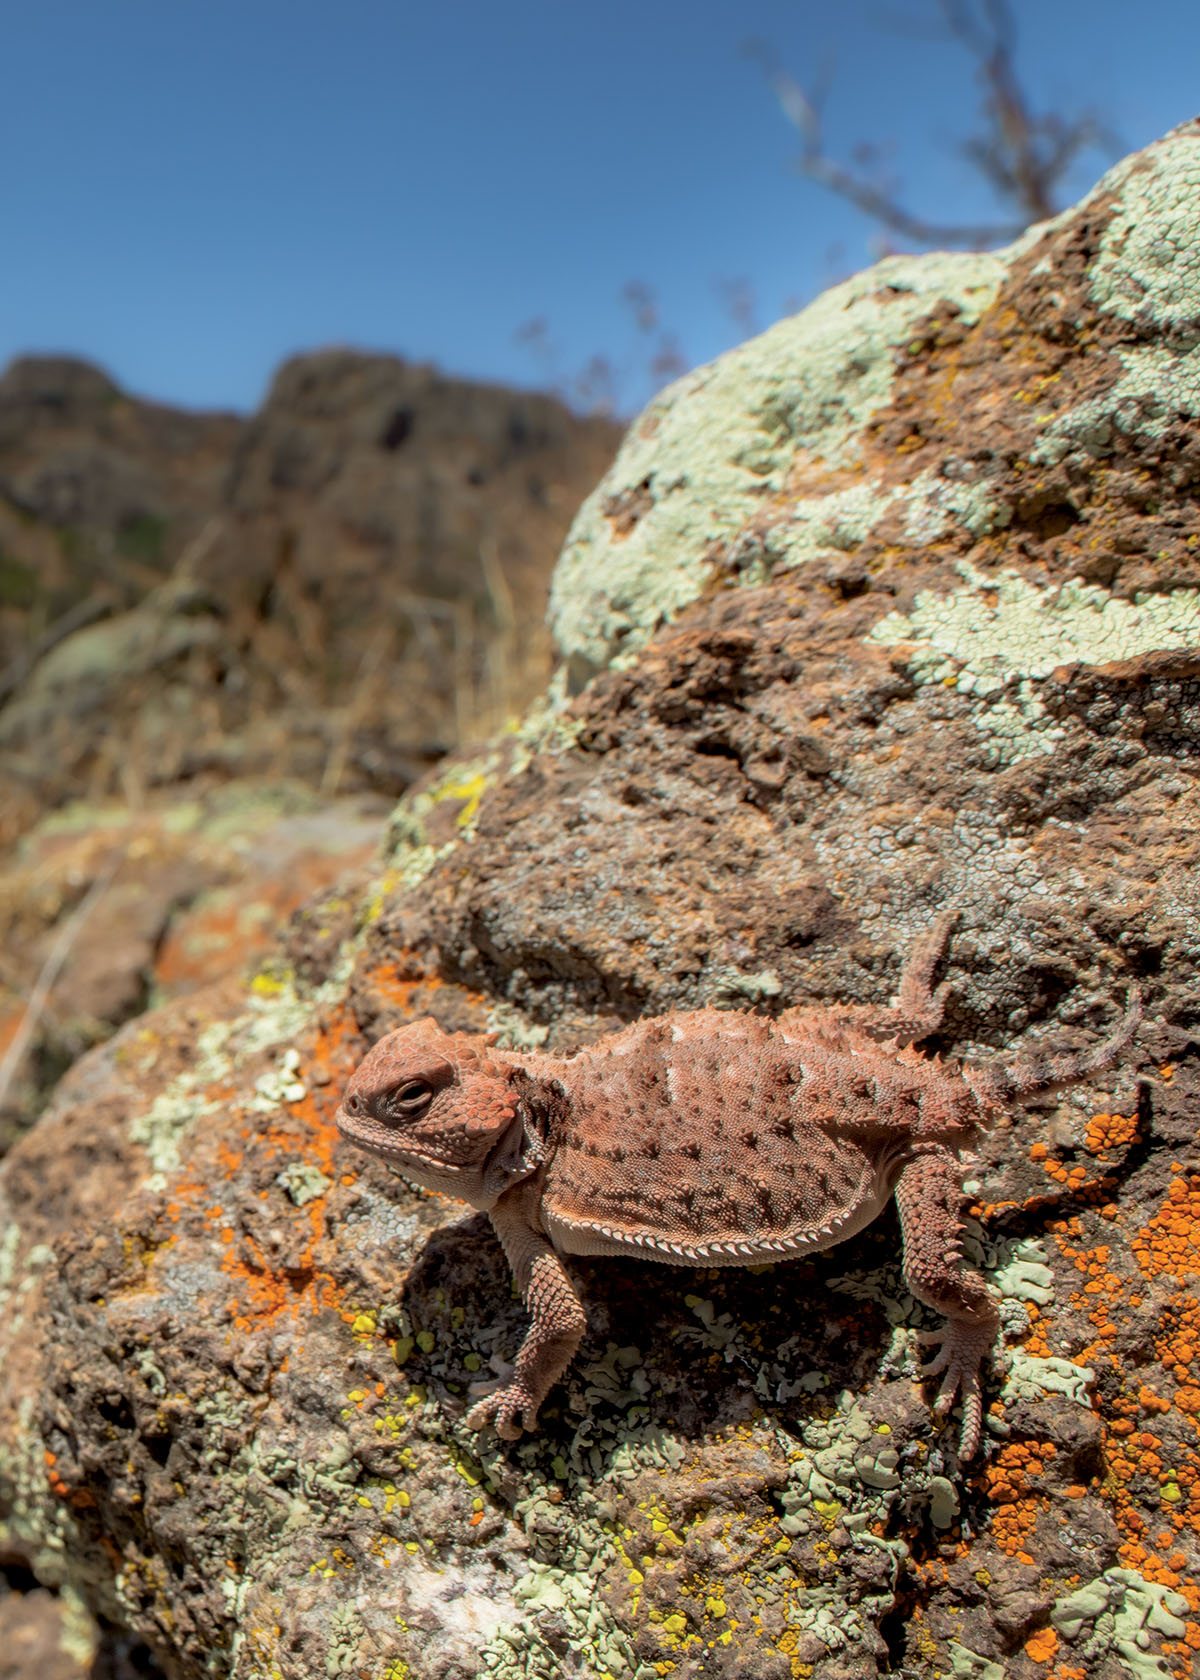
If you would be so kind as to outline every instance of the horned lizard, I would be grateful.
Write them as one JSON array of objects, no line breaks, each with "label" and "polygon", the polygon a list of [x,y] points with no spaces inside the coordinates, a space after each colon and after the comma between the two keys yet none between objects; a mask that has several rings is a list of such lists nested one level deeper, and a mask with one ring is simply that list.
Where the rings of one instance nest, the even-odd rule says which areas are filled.
[{"label": "horned lizard", "polygon": [[961,1459],[976,1453],[983,1419],[979,1369],[1000,1327],[994,1292],[962,1259],[963,1153],[1006,1107],[1020,1098],[1078,1081],[1112,1064],[1134,1035],[1141,1013],[1136,990],[1114,1035],[1082,1054],[1012,1056],[977,1065],[948,1065],[913,1048],[941,1024],[948,985],[930,986],[955,918],[952,912],[934,922],[908,959],[893,1006],[799,1007],[772,1018],[706,1008],[645,1019],[566,1056],[495,1048],[494,1035],[447,1034],[428,1018],[387,1034],[367,1054],[350,1081],[336,1118],[342,1134],[420,1183],[488,1212],[532,1318],[511,1374],[468,1412],[468,1424],[512,1440],[535,1428],[540,1403],[571,1362],[586,1329],[585,1313],[561,1255],[632,1255],[683,1266],[746,1265],[798,1257],[845,1241],[873,1220],[895,1195],[902,1229],[904,1278],[914,1297],[944,1315],[942,1327],[925,1335],[941,1348],[919,1374],[943,1376],[933,1410],[943,1416],[962,1395]]}]

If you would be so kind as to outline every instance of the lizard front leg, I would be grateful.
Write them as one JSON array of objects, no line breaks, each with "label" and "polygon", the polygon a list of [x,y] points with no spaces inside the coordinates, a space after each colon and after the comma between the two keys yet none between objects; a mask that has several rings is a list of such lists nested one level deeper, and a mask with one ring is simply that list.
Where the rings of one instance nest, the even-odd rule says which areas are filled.
[{"label": "lizard front leg", "polygon": [[479,1431],[491,1423],[505,1440],[518,1440],[523,1430],[534,1431],[539,1408],[549,1390],[568,1367],[586,1330],[586,1317],[577,1293],[559,1257],[535,1222],[539,1190],[527,1184],[515,1187],[492,1207],[490,1217],[532,1318],[510,1377],[494,1392],[476,1404],[467,1415],[468,1426]]},{"label": "lizard front leg", "polygon": [[903,1235],[903,1270],[911,1294],[944,1315],[947,1323],[929,1338],[941,1342],[940,1352],[920,1371],[922,1376],[944,1375],[933,1410],[944,1417],[961,1391],[963,1407],[959,1457],[965,1461],[974,1455],[980,1440],[983,1412],[979,1367],[995,1341],[1001,1320],[994,1295],[981,1276],[965,1268],[961,1245],[962,1173],[951,1152],[936,1147],[920,1154],[903,1168],[895,1188]]}]

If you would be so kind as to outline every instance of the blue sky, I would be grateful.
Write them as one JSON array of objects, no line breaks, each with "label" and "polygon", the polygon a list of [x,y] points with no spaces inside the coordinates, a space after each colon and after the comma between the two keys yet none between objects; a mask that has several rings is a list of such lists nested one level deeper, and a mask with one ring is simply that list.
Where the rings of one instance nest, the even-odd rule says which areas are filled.
[{"label": "blue sky", "polygon": [[[632,279],[651,285],[689,364],[706,360],[742,336],[719,292],[723,281],[749,280],[762,325],[872,258],[876,233],[866,219],[789,171],[795,140],[741,43],[759,36],[802,81],[827,57],[834,66],[826,117],[831,148],[892,138],[907,197],[924,212],[957,219],[990,214],[988,196],[950,146],[973,122],[972,68],[959,49],[886,28],[885,15],[930,19],[934,0],[786,0],[508,0],[0,0],[4,69],[0,114],[0,212],[7,250],[0,265],[0,364],[21,351],[71,351],[101,362],[126,387],[187,406],[252,408],[282,356],[333,342],[398,352],[467,376],[538,384],[540,367],[515,334],[530,318],[545,317],[564,377],[598,353],[639,366],[621,290]],[[1021,68],[1038,101],[1098,106],[1131,150],[1200,110],[1200,5],[1175,0],[1013,0],[1022,28]],[[1083,190],[1105,167],[1093,155],[1072,185]],[[621,390],[626,406],[646,393],[632,373]]]}]

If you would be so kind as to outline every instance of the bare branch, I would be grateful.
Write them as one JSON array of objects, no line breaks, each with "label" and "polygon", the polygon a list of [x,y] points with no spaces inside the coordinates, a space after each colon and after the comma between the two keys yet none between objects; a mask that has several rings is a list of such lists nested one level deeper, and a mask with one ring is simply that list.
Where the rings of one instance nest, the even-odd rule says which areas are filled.
[{"label": "bare branch", "polygon": [[965,224],[941,223],[925,220],[891,198],[885,189],[874,186],[867,178],[857,176],[824,154],[799,158],[795,167],[808,178],[816,181],[848,200],[884,226],[918,244],[930,246],[943,245],[982,249],[1015,238],[1025,227],[1025,222]]},{"label": "bare branch", "polygon": [[1116,138],[1097,115],[1087,110],[1069,118],[1056,112],[1036,113],[1016,69],[1017,25],[1008,0],[939,0],[942,39],[955,41],[976,60],[976,75],[982,90],[983,131],[962,141],[957,148],[1015,215],[1009,220],[973,224],[945,223],[919,215],[902,203],[896,184],[877,167],[878,149],[868,146],[856,147],[853,167],[839,162],[826,151],[820,114],[826,74],[808,91],[780,65],[770,48],[757,40],[744,45],[746,55],[758,60],[783,114],[801,138],[802,149],[794,168],[848,201],[887,229],[916,244],[985,248],[1014,238],[1032,221],[1044,220],[1057,212],[1059,189],[1078,158],[1085,152],[1118,150]]}]

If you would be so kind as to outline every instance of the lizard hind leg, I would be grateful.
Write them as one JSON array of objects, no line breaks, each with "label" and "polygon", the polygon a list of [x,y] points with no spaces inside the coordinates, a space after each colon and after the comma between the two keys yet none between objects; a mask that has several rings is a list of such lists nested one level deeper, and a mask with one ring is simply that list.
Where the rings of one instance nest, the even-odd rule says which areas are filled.
[{"label": "lizard hind leg", "polygon": [[918,1042],[937,1031],[942,1022],[949,985],[946,981],[933,990],[932,981],[938,964],[945,952],[950,934],[958,919],[957,909],[941,912],[915,943],[902,970],[896,996],[890,1008],[871,1012],[864,1024],[871,1037],[895,1039],[905,1043]]}]

